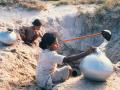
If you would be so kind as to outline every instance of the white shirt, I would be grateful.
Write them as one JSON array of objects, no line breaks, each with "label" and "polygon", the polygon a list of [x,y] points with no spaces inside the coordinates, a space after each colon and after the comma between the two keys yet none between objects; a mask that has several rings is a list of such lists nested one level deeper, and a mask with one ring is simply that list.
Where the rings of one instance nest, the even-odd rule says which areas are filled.
[{"label": "white shirt", "polygon": [[54,72],[56,70],[57,66],[57,64],[62,64],[63,62],[63,60],[65,56],[61,55],[60,55],[55,51],[51,51],[47,49],[45,50],[44,50],[40,53],[39,58],[39,59],[36,70],[36,78],[38,82],[39,82],[41,86],[44,86],[50,76],[50,74]]}]

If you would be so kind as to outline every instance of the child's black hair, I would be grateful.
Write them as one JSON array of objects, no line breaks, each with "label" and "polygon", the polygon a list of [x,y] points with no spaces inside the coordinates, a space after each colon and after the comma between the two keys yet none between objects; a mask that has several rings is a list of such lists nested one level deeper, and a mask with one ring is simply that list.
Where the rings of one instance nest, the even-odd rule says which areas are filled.
[{"label": "child's black hair", "polygon": [[31,23],[35,26],[41,26],[42,24],[39,19],[36,19]]},{"label": "child's black hair", "polygon": [[56,38],[57,38],[55,33],[45,33],[42,38],[40,44],[39,42],[39,47],[43,49],[44,51],[44,49],[48,49],[48,47],[52,45],[52,42],[53,44],[56,40]]}]

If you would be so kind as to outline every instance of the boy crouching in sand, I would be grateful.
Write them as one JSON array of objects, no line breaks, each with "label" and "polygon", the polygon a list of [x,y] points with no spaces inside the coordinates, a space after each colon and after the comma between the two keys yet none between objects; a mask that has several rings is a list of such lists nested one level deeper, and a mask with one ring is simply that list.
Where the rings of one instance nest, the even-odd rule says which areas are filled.
[{"label": "boy crouching in sand", "polygon": [[57,64],[60,64],[69,62],[77,60],[86,56],[94,52],[95,50],[95,48],[91,48],[83,52],[76,55],[68,56],[64,56],[57,53],[56,51],[59,47],[58,40],[55,33],[45,33],[42,38],[41,43],[40,41],[39,47],[43,49],[43,50],[40,54],[40,55],[37,66],[36,71],[36,77],[37,83],[40,87],[45,89],[48,90],[52,90],[52,88],[54,85],[54,83],[63,81],[67,80],[70,76],[72,71],[72,68],[69,66],[64,66],[60,68],[57,68]]},{"label": "boy crouching in sand", "polygon": [[39,46],[39,42],[41,37],[44,35],[45,31],[42,26],[42,24],[39,19],[36,19],[32,22],[32,26],[28,27],[25,27],[21,28],[19,34],[20,32],[20,36],[21,38],[24,42],[26,44],[30,46]]}]

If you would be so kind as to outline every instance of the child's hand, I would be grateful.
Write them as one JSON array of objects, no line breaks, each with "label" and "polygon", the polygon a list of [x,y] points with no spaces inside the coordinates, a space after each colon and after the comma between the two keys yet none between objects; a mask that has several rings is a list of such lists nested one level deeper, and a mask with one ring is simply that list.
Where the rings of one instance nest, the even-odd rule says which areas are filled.
[{"label": "child's hand", "polygon": [[35,40],[32,44],[32,47],[36,47],[37,46],[37,42]]},{"label": "child's hand", "polygon": [[37,46],[36,45],[35,43],[32,43],[32,46],[33,48]]},{"label": "child's hand", "polygon": [[30,46],[32,46],[32,43],[26,42],[24,43]]},{"label": "child's hand", "polygon": [[87,52],[85,53],[89,54],[94,53],[96,51],[96,47],[91,47],[85,51]]},{"label": "child's hand", "polygon": [[34,32],[36,36],[39,36],[39,32],[40,31],[36,30]]}]

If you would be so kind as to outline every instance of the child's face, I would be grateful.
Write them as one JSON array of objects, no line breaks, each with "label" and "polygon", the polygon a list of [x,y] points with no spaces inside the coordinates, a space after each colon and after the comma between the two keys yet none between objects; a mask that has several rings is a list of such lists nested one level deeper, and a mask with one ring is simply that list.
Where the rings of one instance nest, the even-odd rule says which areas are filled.
[{"label": "child's face", "polygon": [[49,47],[53,50],[57,50],[59,48],[59,44],[57,39],[56,42],[55,42]]},{"label": "child's face", "polygon": [[34,30],[39,30],[40,28],[40,26],[34,26]]}]

